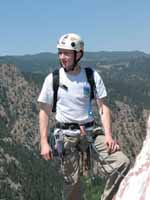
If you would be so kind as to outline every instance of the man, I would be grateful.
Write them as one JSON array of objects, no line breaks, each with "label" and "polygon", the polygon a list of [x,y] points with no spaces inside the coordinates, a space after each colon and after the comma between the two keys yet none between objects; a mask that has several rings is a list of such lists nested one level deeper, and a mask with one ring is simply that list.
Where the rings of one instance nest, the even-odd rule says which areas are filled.
[{"label": "man", "polygon": [[[59,84],[56,108],[56,128],[54,132],[55,137],[58,133],[60,137],[63,137],[63,145],[65,149],[65,154],[62,163],[62,170],[64,177],[64,200],[81,200],[80,186],[79,165],[79,148],[84,151],[87,147],[87,142],[82,140],[86,132],[92,132],[94,122],[90,94],[91,89],[86,76],[85,69],[80,67],[79,62],[83,55],[84,49],[84,43],[80,36],[74,33],[70,33],[62,36],[59,40],[57,45],[58,51],[58,55],[61,67],[59,71]],[[129,167],[129,159],[119,150],[119,146],[116,141],[112,137],[112,133],[110,111],[106,101],[107,93],[103,82],[99,74],[94,69],[93,71],[95,86],[94,95],[96,99],[105,135],[98,135],[94,141],[95,148],[101,156],[105,157],[105,160],[100,163],[104,165],[101,169],[108,177],[104,191],[101,200],[111,200],[116,192],[123,176],[118,173],[119,172],[125,175]],[[53,88],[53,81],[52,74],[49,74],[46,78],[38,100],[40,103],[40,111],[39,116],[41,143],[41,155],[45,160],[49,160],[53,158],[52,149],[48,141],[48,118],[53,106],[53,97],[54,93]]]}]

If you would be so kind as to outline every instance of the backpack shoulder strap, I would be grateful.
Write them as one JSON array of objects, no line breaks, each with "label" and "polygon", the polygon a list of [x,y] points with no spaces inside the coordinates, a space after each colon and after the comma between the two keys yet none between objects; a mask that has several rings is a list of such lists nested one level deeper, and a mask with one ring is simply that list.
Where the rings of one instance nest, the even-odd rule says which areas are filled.
[{"label": "backpack shoulder strap", "polygon": [[96,87],[94,78],[94,74],[92,69],[87,67],[86,69],[85,67],[85,70],[87,78],[88,83],[90,84],[91,90],[90,98],[93,99],[94,97],[94,91]]},{"label": "backpack shoulder strap", "polygon": [[53,79],[53,90],[54,94],[53,95],[53,103],[52,112],[56,112],[56,106],[57,100],[57,96],[59,85],[59,69],[58,69],[52,72],[54,73],[52,73]]}]

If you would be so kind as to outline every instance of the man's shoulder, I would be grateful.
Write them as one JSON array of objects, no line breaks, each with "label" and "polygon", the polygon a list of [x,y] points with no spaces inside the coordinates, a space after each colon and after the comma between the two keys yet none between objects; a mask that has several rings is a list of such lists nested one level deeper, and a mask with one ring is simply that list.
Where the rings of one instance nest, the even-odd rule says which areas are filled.
[{"label": "man's shoulder", "polygon": [[64,69],[62,67],[54,70],[53,71],[51,74],[54,75],[59,75],[57,76],[65,74],[64,73]]},{"label": "man's shoulder", "polygon": [[92,77],[94,77],[95,80],[95,76],[99,75],[100,74],[96,71],[98,70],[96,70],[91,67],[85,67],[84,69],[87,75],[87,76]]},{"label": "man's shoulder", "polygon": [[94,72],[98,73],[96,69],[92,67],[83,67],[83,69],[91,72],[96,73]]},{"label": "man's shoulder", "polygon": [[50,73],[45,77],[45,81],[43,82],[47,83],[47,84],[52,82],[52,73]]}]

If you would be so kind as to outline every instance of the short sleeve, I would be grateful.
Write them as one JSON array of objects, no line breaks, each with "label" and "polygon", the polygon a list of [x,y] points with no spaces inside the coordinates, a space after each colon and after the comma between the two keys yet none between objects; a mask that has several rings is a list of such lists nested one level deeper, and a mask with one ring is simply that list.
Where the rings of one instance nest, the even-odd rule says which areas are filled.
[{"label": "short sleeve", "polygon": [[96,88],[96,98],[100,99],[106,97],[107,96],[107,92],[105,86],[101,77],[97,71],[94,71],[94,77]]},{"label": "short sleeve", "polygon": [[52,105],[53,101],[53,95],[52,80],[52,74],[50,74],[45,78],[40,94],[38,98],[38,102],[46,103],[50,105]]}]

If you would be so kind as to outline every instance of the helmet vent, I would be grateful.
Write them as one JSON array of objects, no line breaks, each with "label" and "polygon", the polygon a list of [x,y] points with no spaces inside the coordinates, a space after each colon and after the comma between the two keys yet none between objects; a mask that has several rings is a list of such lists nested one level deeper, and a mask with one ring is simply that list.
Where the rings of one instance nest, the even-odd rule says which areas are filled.
[{"label": "helmet vent", "polygon": [[71,46],[74,47],[76,46],[74,41],[73,43],[72,41]]}]

